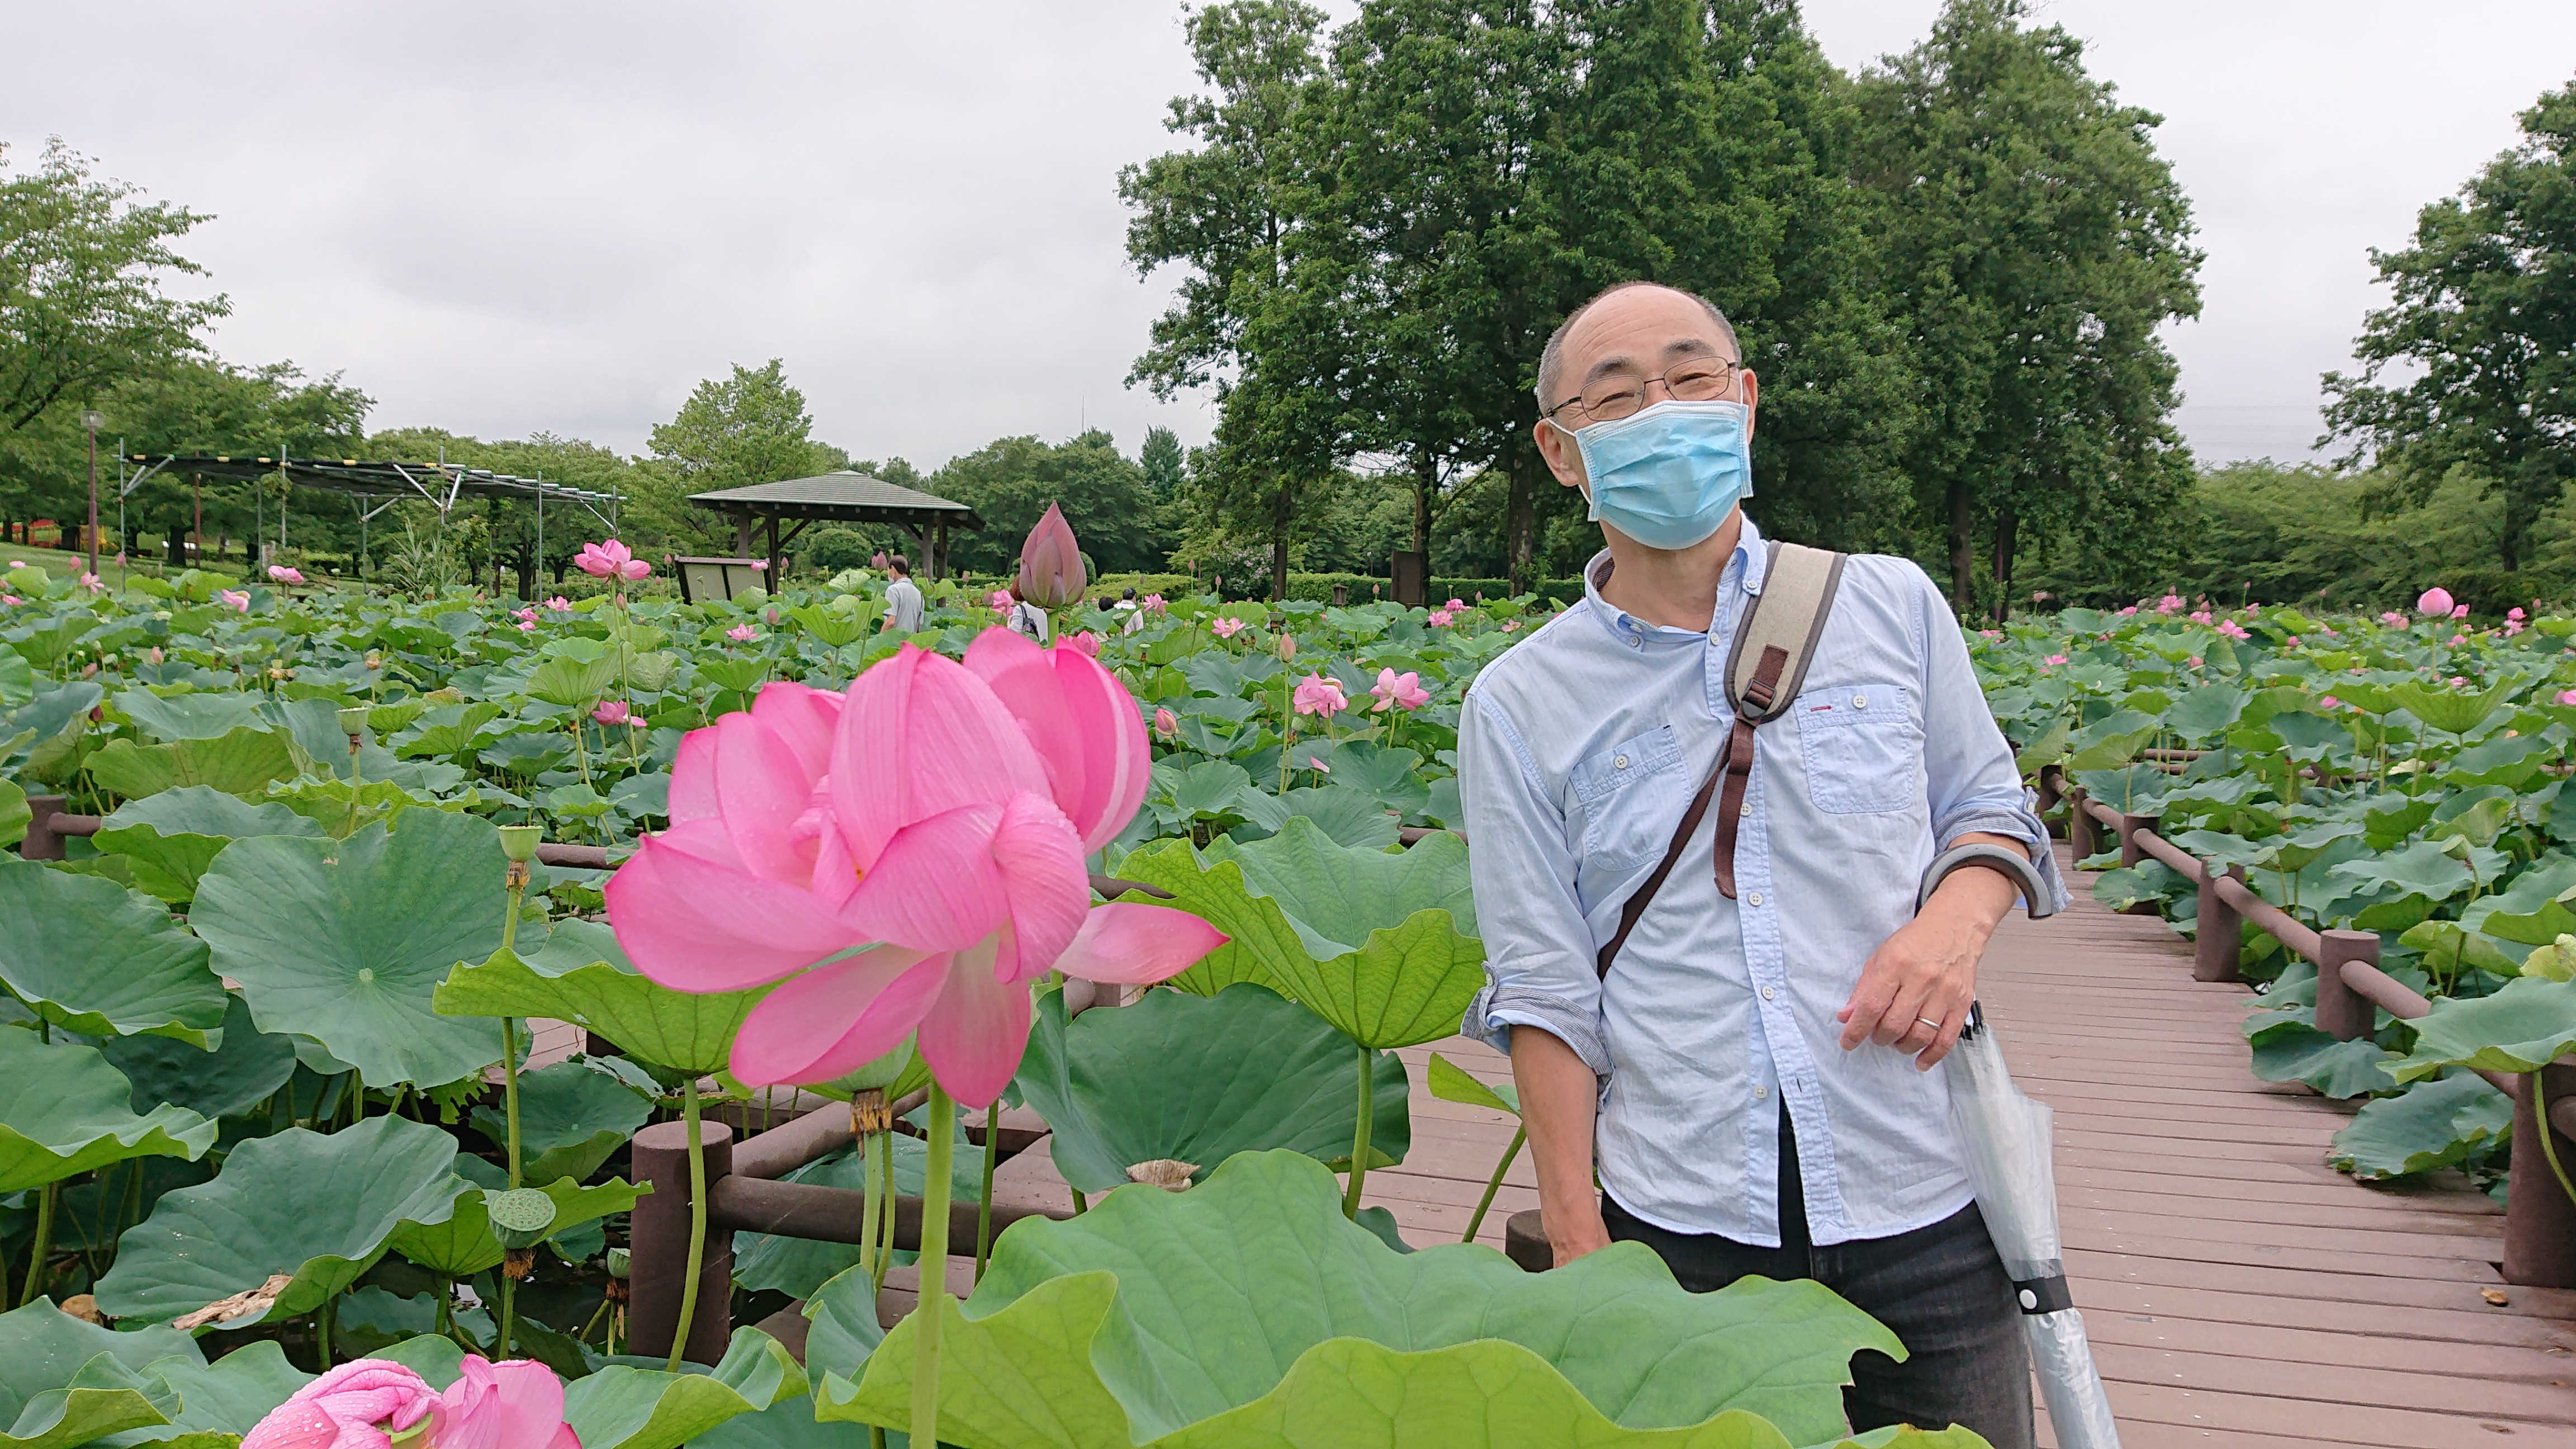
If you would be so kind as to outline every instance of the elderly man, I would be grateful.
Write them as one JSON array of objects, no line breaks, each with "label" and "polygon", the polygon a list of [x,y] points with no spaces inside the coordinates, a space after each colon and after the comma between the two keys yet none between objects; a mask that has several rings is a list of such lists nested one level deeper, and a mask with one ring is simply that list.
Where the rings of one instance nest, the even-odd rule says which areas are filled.
[{"label": "elderly man", "polygon": [[[2055,908],[2064,889],[1943,597],[1917,565],[1891,556],[1848,557],[1792,708],[1751,733],[1750,770],[1682,837],[1697,788],[1716,778],[1735,720],[1726,681],[1730,644],[1764,584],[1770,551],[1743,512],[1758,385],[1725,318],[1703,297],[1632,283],[1599,295],[1558,328],[1540,360],[1538,446],[1561,485],[1582,489],[1607,546],[1586,568],[1586,598],[1484,670],[1468,695],[1460,727],[1460,783],[1489,976],[1465,1023],[1512,1056],[1553,1254],[1560,1264],[1622,1239],[1647,1243],[1691,1290],[1715,1290],[1745,1275],[1818,1279],[1893,1329],[1911,1356],[1856,1355],[1845,1405],[1853,1428],[1962,1423],[2008,1449],[2034,1442],[2029,1367],[2011,1284],[1977,1212],[1949,1124],[1942,1062],[1965,1022],[1984,945],[2017,898]],[[1654,891],[1617,946],[1624,905]],[[1917,892],[1941,868],[1918,915]]]}]

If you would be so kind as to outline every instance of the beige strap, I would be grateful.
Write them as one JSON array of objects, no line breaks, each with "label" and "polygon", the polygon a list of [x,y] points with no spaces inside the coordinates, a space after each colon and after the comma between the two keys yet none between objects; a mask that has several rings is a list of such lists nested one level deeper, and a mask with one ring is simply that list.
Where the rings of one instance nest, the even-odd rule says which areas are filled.
[{"label": "beige strap", "polygon": [[[1759,724],[1784,714],[1796,697],[1828,617],[1846,557],[1841,553],[1788,543],[1773,542],[1760,594],[1748,605],[1750,612],[1732,643],[1726,674],[1728,698],[1738,717]],[[1774,682],[1767,698],[1755,699],[1755,679],[1772,648],[1783,652],[1786,663],[1771,676]]]}]

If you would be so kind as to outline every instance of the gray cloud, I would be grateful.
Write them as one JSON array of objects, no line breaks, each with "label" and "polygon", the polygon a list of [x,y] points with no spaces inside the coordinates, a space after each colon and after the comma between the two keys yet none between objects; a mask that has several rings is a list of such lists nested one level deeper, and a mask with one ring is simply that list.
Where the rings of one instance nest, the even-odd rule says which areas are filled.
[{"label": "gray cloud", "polygon": [[[779,355],[811,399],[820,434],[864,456],[905,455],[926,466],[1010,432],[1062,437],[1087,418],[1134,447],[1155,422],[1202,441],[1213,421],[1202,398],[1166,405],[1121,383],[1169,289],[1126,267],[1116,169],[1170,146],[1164,103],[1192,82],[1175,4],[461,4],[404,8],[311,3],[44,5],[18,0],[7,17],[13,72],[0,93],[0,135],[22,156],[56,133],[120,176],[219,216],[190,245],[238,307],[217,340],[227,356],[340,369],[380,399],[379,424],[437,424],[497,438],[548,428],[635,450],[700,377]],[[2494,0],[2433,15],[2415,4],[2063,0],[2041,12],[2087,38],[2092,69],[2169,118],[2158,139],[2194,198],[2209,257],[2205,318],[2172,331],[2189,395],[2183,423],[2204,457],[2297,454],[2313,436],[2317,373],[2340,365],[2373,293],[2364,247],[2402,243],[2416,211],[2513,139],[2512,115],[2576,68],[2576,7]],[[1938,10],[1935,0],[1814,0],[1808,17],[1835,61],[1851,68],[1912,43]]]}]

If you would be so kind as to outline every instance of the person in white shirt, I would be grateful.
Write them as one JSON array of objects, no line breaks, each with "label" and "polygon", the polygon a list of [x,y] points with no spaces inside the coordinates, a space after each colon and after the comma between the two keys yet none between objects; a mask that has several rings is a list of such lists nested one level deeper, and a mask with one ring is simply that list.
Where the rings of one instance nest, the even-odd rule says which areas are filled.
[{"label": "person in white shirt", "polygon": [[1027,636],[1042,644],[1048,642],[1049,626],[1047,613],[1021,596],[1018,586],[1015,582],[1007,589],[1012,602],[1005,615],[1005,625],[1013,632]]},{"label": "person in white shirt", "polygon": [[920,588],[911,579],[907,560],[900,555],[889,560],[890,581],[886,593],[888,610],[880,629],[908,635],[922,630],[925,614],[925,600]]}]

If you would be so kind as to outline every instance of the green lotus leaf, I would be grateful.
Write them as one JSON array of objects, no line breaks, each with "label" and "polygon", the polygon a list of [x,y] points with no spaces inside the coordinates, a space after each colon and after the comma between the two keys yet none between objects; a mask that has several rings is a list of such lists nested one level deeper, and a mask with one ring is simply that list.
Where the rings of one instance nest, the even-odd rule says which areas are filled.
[{"label": "green lotus leaf", "polygon": [[[558,1178],[586,1179],[652,1115],[653,1099],[632,1085],[581,1060],[567,1060],[519,1076],[522,1177],[530,1183],[550,1182]],[[507,1148],[508,1128],[505,1112],[498,1105],[475,1107],[470,1123],[495,1145]]]},{"label": "green lotus leaf", "polygon": [[279,1343],[263,1339],[233,1350],[209,1366],[193,1356],[176,1356],[153,1361],[143,1372],[160,1378],[179,1396],[180,1406],[167,1427],[136,1431],[119,1437],[119,1445],[160,1442],[188,1435],[242,1436],[315,1377],[289,1364]]},{"label": "green lotus leaf", "polygon": [[0,860],[0,983],[51,1023],[86,1036],[105,1036],[149,1032],[207,1046],[207,1033],[221,1026],[228,1001],[221,981],[209,967],[206,944],[182,928],[159,902],[109,880],[59,871],[37,862]]},{"label": "green lotus leaf", "polygon": [[1388,748],[1365,741],[1349,741],[1337,746],[1330,757],[1332,783],[1366,794],[1383,810],[1393,810],[1407,817],[1419,814],[1428,804],[1429,784],[1423,777],[1421,757],[1410,748]]},{"label": "green lotus leaf", "polygon": [[413,731],[395,742],[394,753],[403,758],[445,758],[455,756],[476,745],[483,726],[503,716],[502,706],[485,701],[443,707],[430,712]]},{"label": "green lotus leaf", "polygon": [[2506,862],[2493,851],[2477,851],[2478,873],[2474,878],[2468,865],[2438,842],[2424,839],[2392,854],[2345,862],[2332,867],[2333,876],[2348,878],[2364,886],[2393,888],[2402,894],[2418,894],[2438,903],[2473,887],[2477,879],[2492,880]]},{"label": "green lotus leaf", "polygon": [[275,1273],[293,1278],[264,1315],[223,1324],[236,1329],[304,1313],[355,1282],[380,1256],[401,1225],[446,1222],[464,1185],[450,1169],[456,1154],[454,1139],[436,1128],[386,1115],[328,1135],[296,1129],[236,1145],[215,1181],[166,1193],[146,1220],[119,1239],[116,1264],[96,1286],[99,1309],[113,1317],[162,1323],[235,1294],[259,1288]]},{"label": "green lotus leaf", "polygon": [[530,673],[525,690],[531,697],[566,708],[586,707],[603,695],[616,682],[616,661],[607,657],[586,661],[568,657],[555,657],[547,660]]},{"label": "green lotus leaf", "polygon": [[2395,1080],[2405,1082],[2431,1076],[2447,1065],[2516,1073],[2536,1071],[2576,1045],[2576,983],[2528,976],[2511,979],[2490,997],[2435,1000],[2430,1013],[2409,1023],[2418,1031],[2413,1052],[2390,1068]]},{"label": "green lotus leaf", "polygon": [[1357,947],[1372,930],[1393,927],[1425,909],[1446,909],[1462,934],[1473,936],[1476,922],[1464,840],[1442,833],[1401,852],[1353,849],[1333,844],[1320,829],[1290,820],[1273,837],[1244,846],[1221,838],[1205,851],[1208,861],[1235,860],[1251,888],[1278,901],[1320,960]]},{"label": "green lotus leaf", "polygon": [[2522,944],[2547,945],[2562,933],[2576,932],[2576,911],[2570,911],[2558,898],[2576,891],[2576,857],[2554,855],[2543,857],[2520,875],[2504,891],[2472,901],[2461,911],[2460,924],[2463,928]]},{"label": "green lotus leaf", "polygon": [[[189,1336],[159,1325],[121,1333],[64,1315],[46,1298],[0,1316],[0,1426],[0,1444],[66,1449],[102,1436],[166,1423],[178,1405],[153,1376],[164,1366],[175,1363],[202,1365],[203,1357]],[[132,1377],[123,1379],[98,1362],[103,1357]]]},{"label": "green lotus leaf", "polygon": [[2552,981],[2565,982],[2576,978],[2576,934],[2560,934],[2552,942],[2537,947],[2524,959],[2519,974]]},{"label": "green lotus leaf", "polygon": [[143,1035],[105,1039],[99,1046],[108,1061],[132,1083],[133,1111],[147,1113],[163,1102],[183,1107],[210,1119],[242,1114],[266,1099],[289,1080],[298,1062],[292,1038],[258,1031],[245,1001],[231,994],[222,1023],[220,1045],[212,1053],[167,1037]]},{"label": "green lotus leaf", "polygon": [[[1622,1243],[1547,1274],[1526,1274],[1489,1247],[1449,1243],[1404,1256],[1342,1217],[1334,1178],[1310,1157],[1276,1151],[1239,1155],[1190,1192],[1116,1192],[1070,1223],[1027,1219],[1004,1233],[976,1295],[944,1321],[940,1413],[949,1438],[997,1449],[1292,1443],[1284,1421],[1345,1425],[1399,1412],[1403,1445],[1670,1444],[1783,1446],[1838,1438],[1850,1355],[1867,1347],[1901,1357],[1896,1337],[1817,1283],[1747,1279],[1715,1294],[1686,1293],[1649,1248]],[[818,1416],[902,1426],[908,1419],[915,1319],[905,1319],[869,1359],[854,1390],[840,1365],[819,1363]],[[1350,1375],[1364,1371],[1370,1390],[1358,1396]]]},{"label": "green lotus leaf", "polygon": [[81,768],[90,712],[103,698],[103,689],[91,680],[77,680],[46,692],[12,713],[1,735],[7,737],[10,753],[22,748],[28,751],[19,769],[24,778],[59,785]]},{"label": "green lotus leaf", "polygon": [[8,1428],[0,1431],[0,1449],[69,1449],[103,1436],[165,1424],[179,1411],[179,1396],[164,1380],[131,1367],[111,1353],[101,1351],[79,1368],[63,1386],[29,1395]]},{"label": "green lotus leaf", "polygon": [[1378,852],[1399,842],[1399,823],[1373,796],[1334,782],[1315,788],[1293,789],[1278,797],[1290,816],[1307,820],[1323,835],[1342,847]]},{"label": "green lotus leaf", "polygon": [[[919,1055],[914,1037],[907,1036],[899,1046],[852,1072],[827,1082],[800,1084],[797,1090],[836,1101],[850,1101],[862,1090],[882,1091],[889,1101],[899,1099],[931,1083],[927,1062]],[[747,1087],[725,1071],[717,1074],[728,1089],[747,1097],[760,1096],[764,1089]]]},{"label": "green lotus leaf", "polygon": [[2343,1042],[2313,1025],[2313,1007],[2300,1010],[2249,1017],[2244,1028],[2252,1046],[2251,1069],[2259,1079],[2272,1082],[2300,1081],[2327,1096],[2340,1099],[2389,1090],[2397,1084],[2389,1074],[2389,1065],[2399,1059],[2366,1037]]},{"label": "green lotus leaf", "polygon": [[2372,801],[2363,818],[2366,841],[2372,849],[2383,851],[2392,849],[2409,838],[2429,820],[2438,800],[2431,798],[2414,799],[2402,796],[2386,796]]},{"label": "green lotus leaf", "polygon": [[1250,982],[1286,992],[1285,978],[1270,965],[1305,952],[1294,928],[1277,902],[1251,890],[1238,863],[1227,860],[1202,867],[1187,839],[1173,839],[1128,854],[1118,866],[1123,877],[1168,892],[1168,899],[1131,891],[1119,897],[1123,901],[1171,906],[1201,917],[1229,937],[1226,943],[1164,984],[1185,992],[1210,997],[1237,983]]},{"label": "green lotus leaf", "polygon": [[2486,722],[2523,682],[2517,677],[2508,677],[2479,692],[2436,687],[2414,679],[2391,685],[2386,692],[2391,701],[2431,727],[2456,736],[2465,736]]},{"label": "green lotus leaf", "polygon": [[2234,724],[2244,710],[2248,697],[2244,691],[2227,683],[2209,683],[2195,688],[2165,710],[2162,716],[2163,726],[2187,741],[2196,742],[2217,736]]},{"label": "green lotus leaf", "polygon": [[2427,919],[2408,928],[2400,937],[2401,942],[2422,952],[2425,967],[2438,970],[2447,978],[2462,966],[2473,967],[2497,976],[2519,975],[2520,963],[2500,949],[2488,935],[2463,929],[2458,922]]},{"label": "green lotus leaf", "polygon": [[1516,1087],[1510,1084],[1488,1085],[1436,1052],[1431,1054],[1427,1074],[1427,1084],[1434,1098],[1520,1115]]},{"label": "green lotus leaf", "polygon": [[[0,849],[11,847],[22,841],[33,817],[24,789],[13,781],[0,778]],[[5,747],[0,747],[0,754],[6,754]]]},{"label": "green lotus leaf", "polygon": [[[388,1250],[428,1270],[462,1279],[501,1263],[507,1249],[490,1221],[488,1195],[508,1190],[506,1171],[459,1151],[451,1167],[466,1184],[456,1195],[451,1214],[441,1222],[404,1223],[386,1241]],[[553,1203],[554,1212],[545,1235],[553,1238],[609,1215],[630,1210],[635,1199],[651,1191],[650,1184],[630,1184],[619,1178],[588,1188],[570,1178],[559,1178],[546,1185],[524,1190],[541,1193]],[[522,1174],[531,1184],[538,1179]]]},{"label": "green lotus leaf", "polygon": [[258,693],[198,692],[162,695],[148,689],[130,688],[116,693],[109,706],[156,742],[218,739],[237,728],[267,729],[271,723],[260,711],[266,697]]},{"label": "green lotus leaf", "polygon": [[845,1381],[855,1381],[863,1369],[866,1359],[885,1338],[873,1275],[853,1265],[809,1292],[802,1310],[809,1321],[804,1358],[808,1364],[827,1365]]},{"label": "green lotus leaf", "polygon": [[237,841],[201,879],[191,922],[214,950],[216,968],[239,983],[262,1030],[307,1034],[356,1068],[370,1086],[441,1084],[463,1078],[499,1059],[499,1024],[439,1014],[431,1003],[438,984],[459,961],[482,960],[498,946],[505,903],[497,829],[482,818],[436,810],[407,811],[393,831],[373,825],[342,841],[267,836]]},{"label": "green lotus leaf", "polygon": [[677,1374],[619,1363],[604,1367],[566,1387],[565,1418],[585,1449],[677,1449],[736,1416],[756,1412],[805,1395],[809,1384],[803,1369],[782,1345],[752,1327],[736,1328],[721,1361],[711,1370]]},{"label": "green lotus leaf", "polygon": [[10,651],[0,653],[0,709],[13,709],[32,699],[37,684],[33,668],[24,657]]},{"label": "green lotus leaf", "polygon": [[568,920],[557,925],[541,953],[526,959],[497,949],[475,964],[457,966],[436,989],[434,1000],[439,1012],[550,1018],[572,1021],[607,1039],[636,1059],[678,1071],[704,1074],[724,1069],[739,1025],[769,988],[729,993],[691,994],[658,985],[625,963],[606,927]]},{"label": "green lotus leaf", "polygon": [[[1129,1184],[1128,1168],[1143,1161],[1176,1160],[1198,1165],[1197,1181],[1239,1151],[1284,1147],[1329,1163],[1350,1156],[1359,1096],[1352,1042],[1308,1010],[1259,985],[1242,982],[1211,998],[1154,990],[1130,1006],[1086,1011],[1067,1022],[1060,992],[1042,997],[1017,1081],[1026,1101],[1046,1119],[1055,1167],[1077,1191],[1099,1193]],[[1392,1165],[1401,1161],[1411,1141],[1404,1065],[1391,1051],[1373,1056],[1372,1147]]]},{"label": "green lotus leaf", "polygon": [[279,804],[251,804],[236,796],[202,785],[189,785],[128,802],[104,820],[93,842],[101,852],[124,856],[133,868],[136,886],[165,901],[181,904],[193,899],[197,881],[216,855],[235,838],[271,835],[321,837],[325,833],[318,824]]},{"label": "green lotus leaf", "polygon": [[2065,768],[2075,771],[2098,771],[2115,769],[2128,763],[2160,732],[2161,726],[2155,717],[2136,710],[2125,709],[2116,711],[2075,733],[2068,743],[2069,755]]},{"label": "green lotus leaf", "polygon": [[1455,1035],[1465,1006],[1484,981],[1482,943],[1457,933],[1446,910],[1422,911],[1391,930],[1371,931],[1361,949],[1324,961],[1289,961],[1279,973],[1295,998],[1363,1046],[1389,1050]]},{"label": "green lotus leaf", "polygon": [[2222,871],[2231,866],[2256,867],[2269,863],[2281,838],[2253,841],[2228,833],[2206,829],[2181,832],[2172,837],[2172,844]]},{"label": "green lotus leaf", "polygon": [[218,1124],[183,1107],[159,1103],[140,1116],[131,1107],[132,1086],[95,1047],[72,1040],[42,1041],[30,1030],[0,1027],[0,1081],[10,1085],[0,1096],[0,1192],[20,1191],[140,1156],[166,1156],[195,1160],[213,1146]]},{"label": "green lotus leaf", "polygon": [[[799,1298],[809,1298],[822,1284],[854,1266],[860,1260],[857,1246],[747,1232],[736,1232],[734,1276],[738,1284],[753,1291],[774,1290]],[[782,1180],[855,1190],[864,1189],[868,1176],[863,1156],[853,1146],[792,1170]],[[927,1143],[920,1139],[898,1132],[888,1135],[896,1194],[920,1197],[927,1180]],[[981,1195],[983,1150],[968,1137],[962,1120],[951,1152],[951,1201],[974,1201]],[[914,1251],[898,1249],[892,1262],[899,1267],[918,1261]]]},{"label": "green lotus leaf", "polygon": [[2365,1103],[2354,1119],[2335,1134],[2329,1162],[2360,1180],[2371,1181],[2418,1174],[2456,1165],[2482,1146],[2507,1140],[2512,1130],[2513,1101],[2475,1073],[2464,1071],[2417,1083],[2399,1095],[2378,1098]]},{"label": "green lotus leaf", "polygon": [[130,740],[113,740],[88,759],[87,768],[98,785],[128,798],[140,798],[181,786],[199,785],[248,799],[262,796],[270,782],[290,778],[297,773],[286,733],[242,725],[215,739],[178,741],[145,747]]},{"label": "green lotus leaf", "polygon": [[2538,776],[2558,747],[2541,735],[2499,733],[2455,755],[2442,769],[2440,779],[2451,785],[2469,787],[2491,785],[2518,790]]}]

